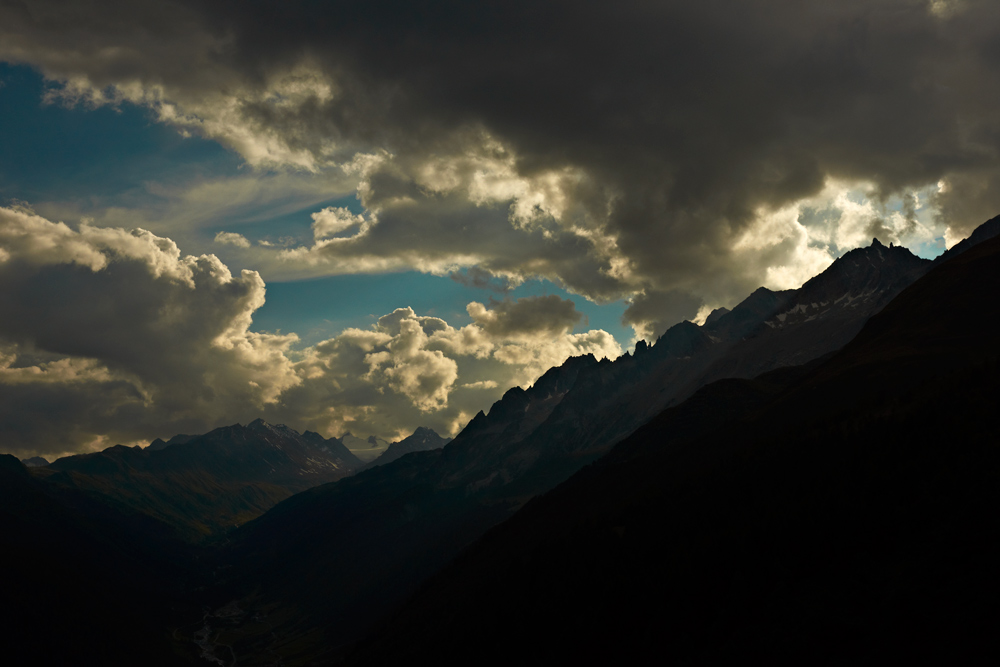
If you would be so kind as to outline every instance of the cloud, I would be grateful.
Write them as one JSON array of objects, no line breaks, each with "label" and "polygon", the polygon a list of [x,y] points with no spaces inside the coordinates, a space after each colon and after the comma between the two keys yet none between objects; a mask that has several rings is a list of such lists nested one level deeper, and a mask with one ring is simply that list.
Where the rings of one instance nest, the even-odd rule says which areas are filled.
[{"label": "cloud", "polygon": [[[307,350],[296,367],[304,382],[288,391],[283,400],[285,417],[292,423],[311,423],[331,433],[354,432],[380,432],[391,438],[408,434],[416,423],[428,425],[444,433],[453,433],[512,385],[528,386],[552,366],[561,364],[570,356],[593,354],[598,358],[619,356],[622,350],[609,333],[599,330],[576,334],[568,333],[572,328],[565,313],[575,311],[572,302],[554,297],[529,297],[509,302],[493,302],[493,311],[474,301],[468,307],[486,321],[509,320],[505,326],[484,328],[476,322],[457,329],[440,318],[418,315],[410,308],[400,308],[378,319],[370,330],[350,329]],[[542,326],[519,320],[525,313],[543,311],[546,305],[557,312]]]},{"label": "cloud", "polygon": [[311,215],[313,222],[312,227],[314,238],[318,240],[327,238],[356,227],[362,227],[366,222],[364,216],[352,214],[346,207],[328,207]]},{"label": "cloud", "polygon": [[[0,384],[4,405],[2,419],[4,440],[12,446],[71,449],[74,440],[112,431],[129,440],[160,422],[165,427],[208,424],[222,416],[272,404],[282,392],[300,382],[286,353],[297,338],[248,332],[252,312],[264,303],[264,283],[253,270],[234,276],[214,255],[183,256],[174,242],[140,229],[95,228],[83,223],[75,230],[24,210],[0,209],[0,244],[7,258],[0,266],[0,336],[5,348]],[[78,436],[65,436],[66,431],[78,431]]]},{"label": "cloud", "polygon": [[454,271],[447,275],[454,281],[465,286],[491,290],[500,293],[507,293],[515,287],[514,281],[509,278],[502,276],[498,277],[483,269],[477,266],[471,266],[462,272]]},{"label": "cloud", "polygon": [[574,302],[552,295],[525,299],[491,302],[492,310],[477,301],[468,304],[467,311],[477,325],[490,335],[511,338],[530,338],[558,336],[567,333],[581,320],[582,314],[577,311]]},{"label": "cloud", "polygon": [[[229,2],[199,4],[163,2],[60,6],[39,0],[28,11],[9,4],[0,10],[0,58],[33,64],[54,82],[52,99],[85,105],[136,103],[145,106],[163,123],[220,141],[257,169],[351,179],[365,211],[363,222],[327,213],[310,243],[270,255],[268,270],[317,274],[414,269],[444,275],[473,267],[514,283],[532,277],[545,277],[595,302],[632,298],[630,323],[653,332],[709,303],[728,302],[764,283],[789,286],[853,243],[870,242],[867,234],[908,237],[911,221],[884,208],[889,198],[905,199],[941,182],[949,184],[926,202],[935,213],[919,222],[932,237],[954,241],[1000,210],[1000,124],[991,102],[1000,92],[999,24],[993,3],[973,0],[846,0],[838,3],[755,0],[740,3],[626,2],[615,5],[513,1],[488,10],[473,4],[440,8],[377,1],[321,10],[292,1],[260,12]],[[831,181],[866,190],[860,206],[803,233],[790,223],[764,221],[819,196]],[[767,228],[778,234],[773,243],[750,242]]]},{"label": "cloud", "polygon": [[403,307],[378,319],[370,330],[352,328],[316,345],[300,348],[297,335],[250,332],[253,312],[264,304],[265,283],[256,272],[246,270],[235,276],[215,255],[184,256],[175,242],[143,230],[68,225],[47,220],[25,208],[0,208],[0,343],[0,439],[9,452],[58,454],[87,447],[89,443],[129,442],[184,432],[203,432],[222,424],[264,418],[334,435],[350,430],[397,439],[422,424],[450,434],[513,384],[528,384],[570,355],[617,356],[622,351],[607,332],[569,333],[580,317],[571,301],[546,296],[468,306],[477,320],[461,328]]},{"label": "cloud", "polygon": [[230,245],[245,249],[251,247],[250,241],[244,236],[238,233],[219,231],[215,237],[215,242],[224,245]]}]

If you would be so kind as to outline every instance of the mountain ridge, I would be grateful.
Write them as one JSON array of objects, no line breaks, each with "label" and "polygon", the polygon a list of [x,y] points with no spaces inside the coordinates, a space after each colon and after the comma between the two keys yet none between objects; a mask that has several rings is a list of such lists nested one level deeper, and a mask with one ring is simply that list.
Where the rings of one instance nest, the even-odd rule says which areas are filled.
[{"label": "mountain ridge", "polygon": [[313,432],[302,434],[284,425],[272,425],[258,418],[245,426],[240,424],[220,427],[202,435],[174,437],[161,447],[131,448],[119,445],[94,453],[63,457],[38,471],[48,483],[75,488],[127,509],[144,513],[171,524],[187,539],[206,539],[260,515],[279,501],[313,486],[343,478],[363,466],[338,439],[325,439]]},{"label": "mountain ridge", "polygon": [[[295,599],[299,609],[307,609],[334,644],[348,642],[466,545],[539,494],[549,490],[598,458],[664,408],[679,404],[717,376],[738,378],[792,366],[802,355],[794,346],[804,341],[809,344],[805,361],[829,354],[851,339],[867,320],[930,265],[905,250],[875,245],[846,254],[803,289],[777,292],[762,288],[705,327],[684,321],[668,329],[653,345],[641,344],[615,361],[598,361],[591,355],[569,358],[563,365],[551,368],[529,389],[511,388],[487,411],[481,411],[444,449],[410,455],[334,484],[318,487],[285,502],[237,531],[220,562],[233,567],[235,590],[267,570],[271,579],[260,591],[264,600]],[[336,600],[277,571],[271,563],[295,562],[297,570],[320,571],[309,553],[324,554],[325,577],[339,592]],[[766,323],[797,306],[837,299],[804,300],[830,294],[832,285],[841,287],[846,298],[798,318],[788,314],[778,327]],[[380,572],[391,573],[378,582],[362,583],[367,575],[344,560],[332,538],[336,534],[336,544],[350,543],[352,556],[362,562],[379,562]]]},{"label": "mountain ridge", "polygon": [[1000,323],[1000,239],[993,239],[933,268],[890,303],[844,348],[805,367],[782,368],[751,380],[729,379],[706,385],[683,404],[667,409],[601,460],[530,504],[469,548],[346,661],[356,665],[452,660],[488,645],[499,662],[530,653],[540,659],[629,661],[654,650],[670,663],[703,664],[752,661],[768,664],[878,664],[912,658],[916,661],[977,661],[996,652],[993,636],[1000,583],[993,571],[1000,549],[995,508],[1000,496],[995,480],[1000,470],[993,405],[1000,395],[995,327]]}]

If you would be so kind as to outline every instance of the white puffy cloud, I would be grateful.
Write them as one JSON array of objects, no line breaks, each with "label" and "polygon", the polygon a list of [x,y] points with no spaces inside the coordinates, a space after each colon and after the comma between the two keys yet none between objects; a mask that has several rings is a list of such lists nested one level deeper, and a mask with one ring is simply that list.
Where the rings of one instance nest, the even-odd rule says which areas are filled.
[{"label": "white puffy cloud", "polygon": [[[370,330],[347,329],[338,336],[307,349],[295,368],[304,382],[288,391],[275,412],[291,423],[307,423],[337,436],[345,431],[379,433],[390,439],[408,434],[416,424],[427,425],[443,433],[455,434],[479,409],[485,409],[512,385],[528,386],[549,368],[562,363],[570,356],[593,354],[598,358],[619,356],[622,350],[610,334],[598,329],[578,334],[570,333],[580,315],[567,319],[565,310],[575,310],[571,302],[552,297],[531,298],[493,303],[492,310],[474,301],[468,308],[484,319],[507,318],[511,322],[501,330],[488,331],[475,322],[457,329],[440,318],[419,315],[410,308],[400,308],[378,319]],[[524,315],[531,311],[545,322],[532,321]],[[555,308],[538,308],[544,303]]]},{"label": "white puffy cloud", "polygon": [[451,434],[513,384],[530,384],[544,371],[576,353],[615,357],[622,351],[607,332],[570,333],[580,318],[572,303],[552,296],[468,305],[475,322],[459,328],[404,307],[380,318],[370,330],[350,328],[333,338],[300,350],[296,334],[277,335],[250,331],[253,312],[265,303],[265,284],[256,272],[244,270],[236,277],[215,255],[185,256],[174,242],[140,229],[102,228],[49,221],[27,209],[0,208],[0,313],[0,438],[9,452],[60,453],[86,447],[88,443],[129,442],[182,432],[202,432],[219,425],[258,417],[337,435],[349,429],[395,439],[424,424]]}]

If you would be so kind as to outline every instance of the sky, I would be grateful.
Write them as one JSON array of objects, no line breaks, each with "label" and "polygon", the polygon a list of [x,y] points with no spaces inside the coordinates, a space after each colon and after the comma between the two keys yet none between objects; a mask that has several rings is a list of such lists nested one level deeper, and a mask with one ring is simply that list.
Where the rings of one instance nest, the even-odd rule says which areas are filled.
[{"label": "sky", "polygon": [[263,419],[339,437],[344,431],[395,440],[424,425],[450,436],[514,385],[529,386],[548,368],[580,353],[613,358],[683,320],[701,321],[715,307],[732,307],[759,286],[796,288],[847,251],[877,238],[932,258],[1000,211],[1000,76],[1000,9],[977,0],[739,1],[425,3],[403,2],[0,2],[0,450],[52,457]]}]

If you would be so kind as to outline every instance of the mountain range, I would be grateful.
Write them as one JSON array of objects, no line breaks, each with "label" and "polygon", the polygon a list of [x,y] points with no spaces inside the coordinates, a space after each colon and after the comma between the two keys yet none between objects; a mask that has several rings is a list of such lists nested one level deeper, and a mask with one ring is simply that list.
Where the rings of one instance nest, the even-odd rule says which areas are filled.
[{"label": "mountain range", "polygon": [[[259,421],[154,442],[147,449],[117,447],[28,470],[12,457],[0,467],[10,482],[4,519],[12,537],[64,549],[58,524],[98,525],[83,551],[94,554],[114,548],[109,525],[131,526],[120,535],[136,563],[160,563],[138,576],[149,606],[168,606],[137,633],[178,664],[308,664],[337,659],[359,664],[454,660],[484,654],[495,660],[636,659],[653,648],[682,665],[757,656],[772,662],[884,661],[907,627],[920,629],[926,645],[949,635],[975,648],[992,621],[985,609],[996,588],[993,575],[997,465],[992,409],[996,396],[996,339],[1000,218],[995,218],[933,263],[879,242],[851,251],[796,291],[758,290],[731,310],[717,309],[701,327],[686,321],[614,361],[577,356],[543,374],[529,389],[513,388],[449,442],[423,428],[365,464],[340,440]],[[67,579],[93,568],[90,594],[114,576],[95,555]],[[109,604],[86,625],[113,625],[121,612]],[[45,576],[29,559],[18,564],[31,581]]]},{"label": "mountain range", "polygon": [[170,525],[185,539],[203,539],[257,517],[285,498],[316,485],[335,481],[351,474],[364,465],[340,441],[309,431],[301,434],[285,425],[271,425],[259,419],[244,426],[239,424],[219,428],[201,436],[179,435],[166,441],[155,439],[147,449],[116,446],[95,453],[64,457],[38,470],[37,474],[51,484],[72,488],[132,512],[140,512]]},{"label": "mountain range", "polygon": [[837,664],[936,663],[984,664],[995,660],[996,599],[1000,586],[994,565],[1000,554],[1000,456],[994,407],[999,397],[997,327],[1000,322],[1000,238],[955,254],[894,299],[842,349],[820,361],[743,380],[727,379],[707,385],[683,404],[665,410],[599,462],[530,504],[463,553],[350,657],[350,664],[388,664],[406,661],[447,663],[479,651],[493,661],[638,661],[653,653],[670,664]]},{"label": "mountain range", "polygon": [[[244,619],[225,619],[242,655],[263,654],[291,644],[297,648],[283,656],[304,661],[331,655],[360,637],[432,575],[492,527],[510,517],[530,499],[549,490],[610,451],[612,447],[665,408],[680,404],[700,387],[720,377],[749,378],[766,371],[804,363],[835,351],[853,338],[869,319],[932,265],[900,247],[887,248],[876,241],[869,247],[851,251],[798,290],[775,292],[762,288],[731,310],[700,327],[687,321],[670,328],[651,346],[640,343],[633,354],[599,362],[592,356],[576,357],[547,372],[529,389],[512,388],[486,413],[480,412],[453,441],[440,450],[412,454],[338,482],[297,495],[230,535],[231,543],[218,554],[218,566],[231,574],[229,593],[244,606]],[[275,610],[286,620],[274,623],[277,631],[262,638],[249,621],[260,608]],[[321,578],[323,586],[306,583]]]}]

